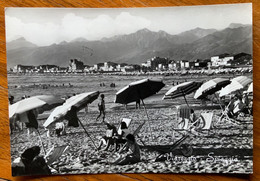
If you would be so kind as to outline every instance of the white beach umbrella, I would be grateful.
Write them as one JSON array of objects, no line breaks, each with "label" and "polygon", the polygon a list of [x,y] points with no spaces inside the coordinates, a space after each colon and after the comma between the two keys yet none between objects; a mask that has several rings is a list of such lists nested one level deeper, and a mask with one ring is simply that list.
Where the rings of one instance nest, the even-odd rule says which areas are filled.
[{"label": "white beach umbrella", "polygon": [[231,80],[231,83],[222,89],[221,90],[219,96],[221,97],[229,94],[235,91],[237,91],[245,88],[248,84],[252,82],[252,79],[249,78],[245,76],[240,76],[238,77],[237,77]]}]

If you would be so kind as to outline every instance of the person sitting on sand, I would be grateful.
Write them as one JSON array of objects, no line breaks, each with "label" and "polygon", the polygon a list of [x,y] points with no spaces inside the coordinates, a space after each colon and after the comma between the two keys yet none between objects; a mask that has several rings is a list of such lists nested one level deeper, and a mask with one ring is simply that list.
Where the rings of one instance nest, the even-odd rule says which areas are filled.
[{"label": "person sitting on sand", "polygon": [[226,107],[226,111],[228,116],[232,118],[234,115],[234,111],[233,113],[234,107],[234,102],[235,102],[237,98],[235,95],[230,101],[228,105]]},{"label": "person sitting on sand", "polygon": [[32,147],[27,149],[20,155],[22,156],[18,158],[13,161],[12,166],[12,170],[13,176],[30,175],[50,175],[51,173],[51,172],[45,160],[42,156],[38,155],[40,154],[40,147],[38,146],[34,146]]},{"label": "person sitting on sand", "polygon": [[97,118],[96,119],[97,122],[98,120],[102,114],[103,116],[103,123],[105,119],[105,107],[104,94],[101,94],[100,96],[101,100],[99,105],[98,103],[99,114]]},{"label": "person sitting on sand", "polygon": [[245,105],[242,101],[242,100],[241,96],[237,96],[237,98],[235,102],[234,103],[234,109],[233,110],[234,116],[237,116],[241,113],[245,113]]},{"label": "person sitting on sand", "polygon": [[119,151],[119,156],[113,164],[118,165],[134,164],[135,163],[140,162],[140,149],[138,144],[136,143],[134,135],[130,134],[129,134],[126,136],[127,142]]},{"label": "person sitting on sand", "polygon": [[107,127],[106,134],[106,135],[101,138],[99,144],[98,149],[102,149],[101,148],[104,144],[105,146],[104,150],[107,151],[110,147],[110,146],[114,144],[114,136],[117,136],[117,130],[115,126],[113,124],[105,123]]},{"label": "person sitting on sand", "polygon": [[58,137],[62,135],[66,134],[65,129],[65,124],[62,122],[57,122],[55,125],[55,130],[56,134]]},{"label": "person sitting on sand", "polygon": [[199,122],[197,120],[198,118],[195,113],[193,109],[190,110],[191,115],[190,113],[190,119],[191,123],[195,126],[198,126]]},{"label": "person sitting on sand", "polygon": [[114,141],[116,145],[116,149],[117,151],[120,145],[121,144],[125,144],[126,142],[126,137],[129,133],[130,135],[130,131],[129,131],[127,126],[125,122],[121,122],[120,129],[121,127],[121,133],[118,133],[116,137],[115,135],[115,141]]}]

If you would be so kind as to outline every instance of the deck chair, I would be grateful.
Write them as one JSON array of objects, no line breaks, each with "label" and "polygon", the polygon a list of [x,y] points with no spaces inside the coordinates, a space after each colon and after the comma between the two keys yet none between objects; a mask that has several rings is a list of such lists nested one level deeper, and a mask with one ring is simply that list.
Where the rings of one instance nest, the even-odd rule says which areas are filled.
[{"label": "deck chair", "polygon": [[[229,123],[235,124],[239,124],[239,122],[235,119],[234,114],[231,110],[232,110],[236,109],[234,107],[231,109],[230,110],[230,105],[233,103],[231,102],[224,108],[226,109],[222,110],[222,112],[220,116],[219,117],[219,118],[216,123],[217,124],[219,125]],[[236,114],[240,112],[236,110],[235,112]]]},{"label": "deck chair", "polygon": [[123,118],[120,123],[119,128],[118,126],[118,131],[117,131],[119,136],[120,135],[122,134],[121,123],[124,122],[126,123],[127,128],[129,128],[129,126],[131,123],[132,119],[127,118]]},{"label": "deck chair", "polygon": [[213,112],[203,112],[205,113],[201,113],[200,117],[198,119],[199,124],[196,128],[195,130],[198,132],[208,131],[209,134],[210,129],[211,131],[213,120]]},{"label": "deck chair", "polygon": [[67,150],[69,146],[65,145],[61,146],[55,147],[54,146],[49,150],[45,157],[46,160],[48,165],[50,165],[60,158],[63,153]]},{"label": "deck chair", "polygon": [[177,111],[176,120],[181,120],[179,121],[178,121],[177,128],[174,130],[178,131],[182,131],[187,130],[190,128],[189,122],[190,123],[191,108],[190,108],[187,106],[177,106]]},{"label": "deck chair", "polygon": [[117,134],[119,135],[115,136],[113,134],[113,130],[111,129],[106,130],[106,138],[110,138],[108,139],[110,140],[102,138],[99,140],[103,143],[101,143],[99,148],[101,148],[102,145],[105,145],[105,149],[103,150],[110,150],[111,145],[113,147],[114,145],[116,149],[117,147],[116,145],[120,144],[120,140],[121,141],[124,139],[121,137],[122,133],[121,123],[124,122],[126,123],[127,128],[128,128],[132,120],[128,118],[123,118],[121,121],[117,130]]}]

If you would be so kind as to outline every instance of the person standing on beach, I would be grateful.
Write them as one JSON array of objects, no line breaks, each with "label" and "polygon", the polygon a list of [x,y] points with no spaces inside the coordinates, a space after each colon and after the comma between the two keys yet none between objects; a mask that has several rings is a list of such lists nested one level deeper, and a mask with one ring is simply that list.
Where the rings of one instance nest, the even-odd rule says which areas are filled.
[{"label": "person standing on beach", "polygon": [[98,103],[99,113],[99,114],[97,118],[96,119],[97,122],[98,120],[102,114],[103,116],[103,123],[105,119],[105,107],[104,94],[101,94],[100,97],[101,97],[101,101],[99,105]]},{"label": "person standing on beach", "polygon": [[140,99],[139,99],[137,100],[136,101],[136,109],[140,109],[141,105],[140,107]]}]

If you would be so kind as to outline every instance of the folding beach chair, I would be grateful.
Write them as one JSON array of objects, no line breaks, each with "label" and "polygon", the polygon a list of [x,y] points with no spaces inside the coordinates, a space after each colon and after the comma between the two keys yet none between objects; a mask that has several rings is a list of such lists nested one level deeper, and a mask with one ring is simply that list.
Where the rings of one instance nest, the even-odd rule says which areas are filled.
[{"label": "folding beach chair", "polygon": [[[226,109],[222,110],[221,114],[218,119],[216,123],[217,124],[219,125],[224,124],[230,123],[233,124],[237,124],[240,122],[238,121],[237,121],[235,117],[233,112],[231,110],[235,109],[233,108],[231,109],[229,108],[232,103],[231,101],[225,108]],[[237,110],[236,113],[238,112]]]},{"label": "folding beach chair", "polygon": [[185,131],[189,130],[190,126],[190,122],[191,122],[190,118],[191,114],[191,108],[189,108],[189,107],[185,105],[186,106],[177,106],[177,111],[176,120],[178,120],[177,127],[175,130],[178,131]]},{"label": "folding beach chair", "polygon": [[198,132],[208,131],[209,134],[209,132],[213,126],[212,127],[213,123],[212,125],[213,121],[213,112],[204,112],[200,114],[200,116],[197,121],[198,121],[198,126],[196,126],[196,129],[193,129]]},{"label": "folding beach chair", "polygon": [[128,118],[123,118],[120,123],[118,130],[118,135],[122,135],[121,123],[124,122],[125,122],[127,127],[128,129],[131,122],[133,120]]},{"label": "folding beach chair", "polygon": [[[102,144],[99,146],[105,145],[105,149],[103,150],[110,150],[110,147],[114,145],[117,150],[117,146],[115,145],[119,145],[124,139],[122,136],[123,131],[121,127],[122,122],[124,122],[125,123],[127,128],[128,128],[131,122],[131,119],[127,118],[123,118],[121,121],[117,130],[117,136],[113,135],[114,132],[113,129],[110,129],[106,130],[106,139],[102,138],[101,137]],[[124,133],[127,134],[129,133]],[[124,136],[126,136],[125,134]]]},{"label": "folding beach chair", "polygon": [[54,145],[48,152],[45,157],[46,160],[48,165],[51,165],[52,164],[61,157],[63,153],[67,150],[69,146],[65,145],[61,146],[54,147]]}]

